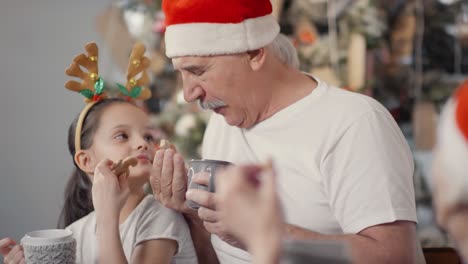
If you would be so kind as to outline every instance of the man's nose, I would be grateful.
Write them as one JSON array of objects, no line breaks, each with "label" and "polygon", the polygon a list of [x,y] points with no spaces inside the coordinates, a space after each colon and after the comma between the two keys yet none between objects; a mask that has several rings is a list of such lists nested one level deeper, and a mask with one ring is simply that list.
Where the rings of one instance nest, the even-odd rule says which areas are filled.
[{"label": "man's nose", "polygon": [[185,101],[189,102],[193,102],[202,97],[204,93],[204,92],[201,86],[195,83],[187,82],[184,81],[183,92]]}]

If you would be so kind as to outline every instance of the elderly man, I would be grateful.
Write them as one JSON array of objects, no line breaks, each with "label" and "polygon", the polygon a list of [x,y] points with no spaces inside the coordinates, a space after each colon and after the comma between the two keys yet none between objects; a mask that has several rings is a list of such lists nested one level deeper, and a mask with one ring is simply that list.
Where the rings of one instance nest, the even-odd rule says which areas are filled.
[{"label": "elderly man", "polygon": [[[416,237],[416,216],[412,176],[413,172],[412,156],[406,142],[393,118],[383,106],[371,98],[330,86],[315,77],[299,71],[297,55],[290,42],[279,33],[279,25],[271,14],[272,8],[269,0],[165,0],[163,4],[167,27],[165,35],[166,53],[182,76],[185,99],[189,102],[198,101],[202,107],[214,111],[205,134],[202,153],[204,158],[230,161],[236,164],[261,163],[270,158],[274,160],[277,177],[278,194],[284,209],[285,219],[284,228],[287,236],[298,239],[323,239],[344,240],[351,244],[353,255],[358,263],[415,263],[419,247]],[[199,190],[186,190],[187,182],[183,158],[172,150],[161,150],[156,153],[151,181],[155,197],[166,206],[184,213],[191,227],[193,240],[200,256],[206,257],[202,263],[218,260],[222,263],[248,263],[250,258],[243,245],[227,233],[216,209],[215,194]],[[203,206],[195,212],[185,205],[186,198]],[[207,179],[195,178],[198,183],[206,183]]]},{"label": "elderly man", "polygon": [[434,203],[436,210],[437,219],[440,225],[445,227],[457,244],[459,249],[465,260],[468,260],[468,230],[467,226],[468,220],[468,167],[467,163],[468,159],[468,81],[465,81],[446,104],[442,113],[439,128],[437,145],[434,152],[433,173]]}]

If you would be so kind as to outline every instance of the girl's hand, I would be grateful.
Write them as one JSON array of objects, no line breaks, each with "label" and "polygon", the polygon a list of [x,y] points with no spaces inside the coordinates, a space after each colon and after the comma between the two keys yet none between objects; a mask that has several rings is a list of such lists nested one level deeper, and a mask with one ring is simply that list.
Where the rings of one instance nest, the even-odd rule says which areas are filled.
[{"label": "girl's hand", "polygon": [[15,241],[13,239],[9,238],[5,238],[0,240],[0,253],[4,258],[4,260],[3,260],[5,264],[14,264],[18,263],[23,264],[25,263],[25,259],[23,249],[21,245],[17,245]]},{"label": "girl's hand", "polygon": [[92,193],[93,204],[96,212],[96,216],[98,220],[103,220],[104,222],[113,221],[118,221],[120,211],[129,195],[130,191],[128,185],[128,175],[117,176],[111,171],[112,161],[106,159],[102,161],[96,166],[93,180]]}]

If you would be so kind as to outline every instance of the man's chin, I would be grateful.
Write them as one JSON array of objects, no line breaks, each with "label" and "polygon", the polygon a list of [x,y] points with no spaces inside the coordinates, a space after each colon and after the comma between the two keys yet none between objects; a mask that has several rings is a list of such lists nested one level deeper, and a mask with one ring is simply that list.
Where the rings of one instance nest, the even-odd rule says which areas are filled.
[{"label": "man's chin", "polygon": [[253,126],[253,124],[251,125],[244,122],[243,121],[243,120],[234,119],[230,119],[228,116],[224,116],[226,123],[230,125],[230,126],[234,126],[240,128],[249,128]]}]

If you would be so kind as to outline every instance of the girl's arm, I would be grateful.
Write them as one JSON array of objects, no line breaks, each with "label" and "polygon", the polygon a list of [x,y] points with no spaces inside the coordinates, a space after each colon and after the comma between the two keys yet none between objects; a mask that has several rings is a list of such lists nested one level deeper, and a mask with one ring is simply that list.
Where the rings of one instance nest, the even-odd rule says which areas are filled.
[{"label": "girl's arm", "polygon": [[118,217],[115,221],[111,221],[107,222],[98,220],[97,227],[97,237],[99,248],[99,263],[102,264],[108,263],[117,264],[124,264],[128,263],[124,253],[120,237],[119,228]]},{"label": "girl's arm", "polygon": [[92,195],[94,208],[96,213],[96,229],[99,248],[99,263],[111,263],[113,264],[128,263],[123,250],[120,236],[119,225],[119,214],[122,207],[128,197],[129,193],[128,183],[126,177],[122,177],[118,178],[111,170],[113,162],[109,160],[103,160],[96,167],[93,179]]},{"label": "girl's arm", "polygon": [[137,245],[134,251],[131,259],[131,263],[156,263],[167,264],[171,263],[172,257],[176,254],[177,248],[177,243],[175,240],[163,239],[159,239],[155,240],[151,240],[141,243]]}]

